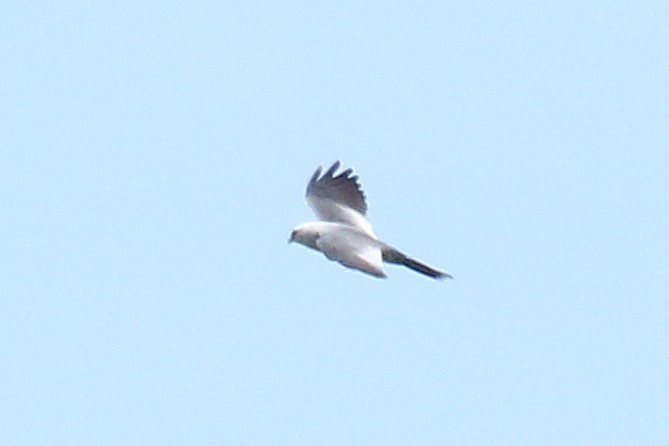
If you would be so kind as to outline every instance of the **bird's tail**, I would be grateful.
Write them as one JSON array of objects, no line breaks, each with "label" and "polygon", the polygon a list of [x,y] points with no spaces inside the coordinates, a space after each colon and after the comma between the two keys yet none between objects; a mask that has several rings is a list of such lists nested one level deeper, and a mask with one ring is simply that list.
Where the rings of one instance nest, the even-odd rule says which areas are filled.
[{"label": "bird's tail", "polygon": [[453,278],[451,274],[437,270],[416,260],[411,258],[394,248],[389,247],[383,250],[383,260],[389,263],[391,263],[403,265],[417,272],[436,279]]}]

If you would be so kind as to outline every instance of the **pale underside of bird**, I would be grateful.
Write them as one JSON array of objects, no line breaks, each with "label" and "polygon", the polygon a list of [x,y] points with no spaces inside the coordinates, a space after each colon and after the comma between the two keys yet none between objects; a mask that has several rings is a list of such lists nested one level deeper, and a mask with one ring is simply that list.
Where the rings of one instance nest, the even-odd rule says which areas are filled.
[{"label": "pale underside of bird", "polygon": [[307,185],[306,198],[308,204],[320,220],[301,224],[292,231],[289,242],[294,241],[324,254],[328,259],[338,262],[346,267],[362,271],[376,277],[386,278],[383,262],[402,265],[427,276],[438,279],[453,278],[450,274],[433,268],[411,258],[395,248],[379,240],[366,217],[367,207],[365,196],[359,185],[357,176],[352,174],[352,169],[347,169],[336,175],[340,165],[338,160],[323,174],[321,166],[316,170]]}]

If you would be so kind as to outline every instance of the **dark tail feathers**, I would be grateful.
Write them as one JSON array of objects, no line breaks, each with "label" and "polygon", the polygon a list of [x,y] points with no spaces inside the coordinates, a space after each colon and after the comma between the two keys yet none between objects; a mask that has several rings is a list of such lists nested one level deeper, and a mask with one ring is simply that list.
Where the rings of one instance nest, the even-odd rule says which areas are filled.
[{"label": "dark tail feathers", "polygon": [[383,251],[383,260],[390,263],[403,265],[417,272],[436,279],[453,278],[451,274],[437,270],[409,257],[393,248]]}]

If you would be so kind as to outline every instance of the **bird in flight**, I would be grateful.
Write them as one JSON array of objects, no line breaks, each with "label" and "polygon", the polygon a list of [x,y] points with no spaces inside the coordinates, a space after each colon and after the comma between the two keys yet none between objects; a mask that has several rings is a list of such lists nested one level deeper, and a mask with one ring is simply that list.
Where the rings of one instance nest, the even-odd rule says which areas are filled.
[{"label": "bird in flight", "polygon": [[292,231],[289,242],[296,242],[323,253],[327,258],[349,268],[355,269],[379,278],[385,278],[386,274],[383,267],[383,262],[402,265],[427,276],[437,279],[452,278],[451,274],[434,269],[410,257],[393,247],[379,240],[366,217],[367,207],[365,196],[359,185],[357,176],[352,174],[352,169],[347,169],[335,175],[341,164],[337,160],[323,175],[321,166],[316,170],[307,185],[306,200],[320,221],[307,222],[298,226]]}]

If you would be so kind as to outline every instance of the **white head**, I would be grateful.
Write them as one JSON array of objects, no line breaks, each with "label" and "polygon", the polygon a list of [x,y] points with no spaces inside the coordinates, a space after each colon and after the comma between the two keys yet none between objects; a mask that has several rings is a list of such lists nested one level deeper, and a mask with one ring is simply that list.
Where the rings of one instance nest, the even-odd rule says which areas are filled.
[{"label": "white head", "polygon": [[300,225],[292,230],[288,243],[296,242],[317,250],[316,242],[321,234],[319,222],[308,222]]},{"label": "white head", "polygon": [[303,223],[294,229],[290,234],[290,238],[287,243],[296,242],[302,245],[307,246],[312,249],[316,249],[316,241],[320,235],[317,228],[313,224],[307,223]]}]

